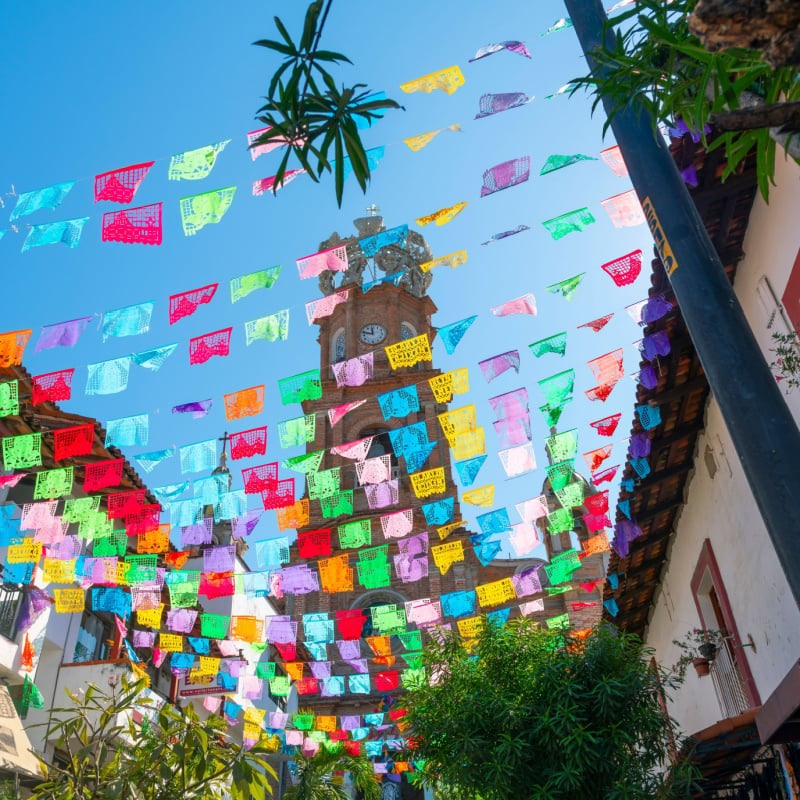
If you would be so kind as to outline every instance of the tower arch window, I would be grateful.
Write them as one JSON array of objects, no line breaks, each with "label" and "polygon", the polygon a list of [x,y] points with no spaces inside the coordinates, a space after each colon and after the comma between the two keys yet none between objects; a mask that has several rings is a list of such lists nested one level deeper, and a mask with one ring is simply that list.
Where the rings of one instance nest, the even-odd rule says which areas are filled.
[{"label": "tower arch window", "polygon": [[389,435],[389,429],[385,427],[366,428],[360,433],[359,438],[374,437],[368,452],[366,458],[372,458],[384,455],[390,455],[392,468],[398,467],[398,461],[393,449]]},{"label": "tower arch window", "polygon": [[338,363],[345,360],[346,354],[346,333],[344,328],[339,328],[334,334],[332,338],[331,351],[331,363]]},{"label": "tower arch window", "polygon": [[416,330],[414,326],[409,322],[401,322],[400,329],[400,339],[403,341],[416,337],[418,335]]}]

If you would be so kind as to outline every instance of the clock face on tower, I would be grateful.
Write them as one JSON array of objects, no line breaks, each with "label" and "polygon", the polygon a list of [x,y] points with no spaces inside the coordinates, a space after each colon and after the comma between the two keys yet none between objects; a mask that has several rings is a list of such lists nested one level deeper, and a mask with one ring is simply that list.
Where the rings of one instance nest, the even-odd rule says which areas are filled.
[{"label": "clock face on tower", "polygon": [[386,337],[387,331],[382,325],[375,323],[371,323],[364,326],[359,333],[360,338],[363,343],[372,345],[380,343]]}]

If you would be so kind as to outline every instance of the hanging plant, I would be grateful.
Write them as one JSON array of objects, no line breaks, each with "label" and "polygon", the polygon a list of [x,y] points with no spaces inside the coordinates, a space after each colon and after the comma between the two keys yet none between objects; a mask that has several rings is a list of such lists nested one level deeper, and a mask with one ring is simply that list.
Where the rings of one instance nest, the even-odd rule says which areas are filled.
[{"label": "hanging plant", "polygon": [[682,640],[673,640],[674,643],[683,653],[671,670],[682,680],[689,665],[692,664],[700,677],[708,675],[710,671],[710,666],[716,656],[717,651],[725,635],[720,630],[694,629],[685,635]]}]

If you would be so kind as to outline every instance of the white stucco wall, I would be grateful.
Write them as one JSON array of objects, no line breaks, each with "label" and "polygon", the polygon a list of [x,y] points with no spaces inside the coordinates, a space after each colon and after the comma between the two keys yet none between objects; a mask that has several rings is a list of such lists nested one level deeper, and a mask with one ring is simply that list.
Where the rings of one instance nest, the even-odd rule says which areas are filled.
[{"label": "white stucco wall", "polygon": [[[712,398],[708,404],[705,432],[699,437],[694,470],[687,483],[686,503],[677,520],[669,557],[646,637],[664,666],[675,664],[681,652],[671,643],[701,624],[690,586],[705,538],[711,542],[742,642],[751,636],[756,648],[744,647],[740,652],[749,665],[762,702],[766,700],[800,655],[800,613],[788,589],[783,571],[773,550],[716,402]],[[779,158],[776,171],[777,185],[772,188],[769,205],[757,196],[744,243],[745,256],[738,266],[735,288],[748,319],[768,361],[772,360],[769,315],[774,310],[764,298],[762,276],[766,275],[778,299],[782,295],[800,247],[800,168]],[[671,711],[686,734],[697,731],[725,717],[717,701],[710,677],[699,678],[690,666],[684,686],[677,692]],[[786,395],[796,421],[800,422],[800,391]],[[712,479],[704,458],[706,446],[710,447],[718,468]],[[731,380],[747,378],[731,375]]]}]

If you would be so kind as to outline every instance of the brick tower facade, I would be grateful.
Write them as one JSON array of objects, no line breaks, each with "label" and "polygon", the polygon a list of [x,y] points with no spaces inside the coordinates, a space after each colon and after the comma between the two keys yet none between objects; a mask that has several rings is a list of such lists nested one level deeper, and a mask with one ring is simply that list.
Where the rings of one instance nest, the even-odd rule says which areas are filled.
[{"label": "brick tower facade", "polygon": [[[307,445],[307,453],[326,450],[319,470],[341,467],[340,487],[353,492],[353,515],[323,519],[319,502],[311,499],[309,524],[297,532],[331,529],[332,557],[348,551],[352,568],[358,557],[356,549],[341,550],[337,528],[355,520],[371,519],[372,547],[388,545],[390,565],[399,551],[396,539],[384,539],[380,516],[411,508],[414,524],[403,538],[429,531],[431,546],[441,543],[435,526],[427,525],[421,505],[448,497],[454,497],[454,521],[461,520],[457,488],[451,476],[449,447],[436,416],[447,411],[449,405],[436,401],[427,381],[442,373],[427,361],[408,368],[391,369],[383,347],[426,333],[432,343],[435,334],[430,317],[438,310],[427,293],[432,277],[418,266],[433,257],[423,237],[410,230],[403,246],[383,246],[371,260],[364,257],[358,239],[386,230],[381,217],[375,216],[355,220],[359,235],[342,239],[336,234],[320,245],[320,250],[346,245],[349,267],[334,287],[335,272],[320,275],[320,287],[325,294],[349,289],[348,301],[336,306],[331,315],[318,320],[322,398],[303,402],[303,414],[317,414],[316,439]],[[392,565],[390,586],[373,589],[363,587],[354,569],[353,591],[287,596],[285,611],[298,621],[302,614],[348,610],[393,604],[402,609],[406,603],[427,598],[435,600],[443,593],[472,589],[481,581],[477,572],[481,567],[468,542],[469,532],[460,526],[446,540],[464,539],[465,560],[452,565],[443,576],[430,558],[428,577],[403,584]],[[387,431],[424,421],[429,441],[437,443],[421,470],[444,467],[447,491],[422,499],[415,497],[404,460],[396,458]],[[364,487],[360,486],[354,461],[331,453],[330,448],[372,436],[372,446],[366,457],[391,456],[391,477],[398,479],[398,502],[382,509],[370,509]],[[299,704],[321,714],[339,715],[372,713],[382,704],[382,694],[376,692],[369,695],[347,693],[333,699],[315,694],[299,697]],[[360,386],[336,386],[332,364],[372,352],[374,360],[374,377]],[[384,419],[376,396],[415,383],[419,400],[419,410],[401,418]],[[377,660],[362,637],[360,655],[368,660],[370,673],[405,668],[405,663],[395,656]],[[327,408],[359,400],[368,401],[345,415],[336,425],[327,424]],[[333,644],[327,645],[334,675],[352,675],[355,671],[341,660]],[[398,284],[382,282],[363,292],[362,283],[389,274],[404,273]],[[290,549],[290,564],[303,563],[295,543]],[[396,636],[392,636],[392,655],[406,652]],[[361,637],[371,635],[369,619]],[[300,646],[297,658],[304,657]]]}]

